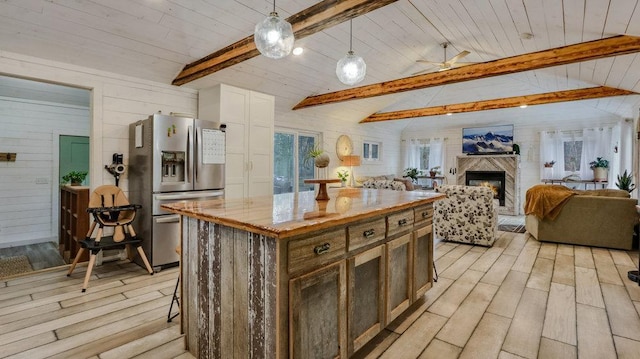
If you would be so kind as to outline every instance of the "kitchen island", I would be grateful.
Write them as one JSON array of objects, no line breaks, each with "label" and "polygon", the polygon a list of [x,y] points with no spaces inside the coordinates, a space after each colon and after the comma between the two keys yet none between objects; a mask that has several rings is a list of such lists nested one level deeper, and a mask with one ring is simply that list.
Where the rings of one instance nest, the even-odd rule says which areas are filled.
[{"label": "kitchen island", "polygon": [[432,228],[433,202],[445,196],[438,193],[346,188],[328,190],[330,201],[316,201],[314,192],[225,200],[189,201],[164,205],[164,209],[182,215],[182,292],[181,321],[188,350],[198,358],[330,358],[350,356],[389,324],[432,286],[433,247]]}]

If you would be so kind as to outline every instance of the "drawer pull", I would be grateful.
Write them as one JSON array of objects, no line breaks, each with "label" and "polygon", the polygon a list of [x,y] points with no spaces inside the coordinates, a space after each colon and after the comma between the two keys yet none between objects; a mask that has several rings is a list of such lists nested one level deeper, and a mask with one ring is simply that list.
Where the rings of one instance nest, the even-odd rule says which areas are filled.
[{"label": "drawer pull", "polygon": [[363,232],[363,237],[368,238],[370,238],[374,236],[375,235],[375,231],[374,229],[370,229]]},{"label": "drawer pull", "polygon": [[324,244],[316,246],[314,249],[314,253],[317,255],[319,255],[328,252],[330,248],[330,243],[324,243]]},{"label": "drawer pull", "polygon": [[427,211],[423,212],[422,213],[422,218],[426,218],[429,217],[429,212]]},{"label": "drawer pull", "polygon": [[398,226],[402,226],[407,224],[407,219],[402,219],[398,220]]}]

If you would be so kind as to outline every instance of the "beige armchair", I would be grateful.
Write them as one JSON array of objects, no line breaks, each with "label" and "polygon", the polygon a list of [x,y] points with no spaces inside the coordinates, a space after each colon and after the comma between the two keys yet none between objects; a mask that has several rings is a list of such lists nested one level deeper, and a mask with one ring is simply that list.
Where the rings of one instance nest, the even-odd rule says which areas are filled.
[{"label": "beige armchair", "polygon": [[496,239],[498,217],[496,204],[493,197],[493,192],[489,187],[454,185],[441,185],[435,190],[445,194],[447,198],[434,202],[434,234],[436,238],[448,241],[487,246],[492,246]]}]

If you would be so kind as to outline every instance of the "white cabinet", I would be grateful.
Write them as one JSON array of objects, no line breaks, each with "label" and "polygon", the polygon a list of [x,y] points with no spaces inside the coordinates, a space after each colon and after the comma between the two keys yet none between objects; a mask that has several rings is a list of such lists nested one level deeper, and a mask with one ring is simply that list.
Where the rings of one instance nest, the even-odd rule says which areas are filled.
[{"label": "white cabinet", "polygon": [[273,150],[275,101],[273,96],[238,88],[223,84],[214,87],[200,90],[199,95],[198,117],[203,120],[219,122],[226,125],[226,163],[225,198],[239,198],[266,195],[271,195],[273,191]]}]

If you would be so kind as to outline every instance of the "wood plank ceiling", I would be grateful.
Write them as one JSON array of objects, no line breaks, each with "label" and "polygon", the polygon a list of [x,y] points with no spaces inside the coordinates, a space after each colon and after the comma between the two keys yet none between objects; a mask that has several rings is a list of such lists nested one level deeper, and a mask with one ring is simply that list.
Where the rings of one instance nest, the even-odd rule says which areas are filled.
[{"label": "wood plank ceiling", "polygon": [[[267,0],[93,0],[81,1],[14,0],[0,2],[0,50],[169,84],[184,66],[251,34],[255,25],[271,11],[274,2]],[[463,50],[472,52],[464,61],[483,62],[624,34],[635,36],[640,35],[640,8],[637,0],[582,0],[560,1],[520,0],[400,0],[353,19],[353,50],[367,61],[367,74],[363,86],[405,77],[414,72],[428,69],[418,59],[444,61],[440,43],[449,42],[448,53],[450,57]],[[636,92],[640,91],[640,58],[635,54],[624,55],[456,84],[442,85],[410,92],[304,109],[293,115],[290,109],[305,97],[347,89],[335,77],[335,64],[349,50],[349,25],[343,23],[298,40],[295,45],[305,48],[303,55],[274,60],[258,56],[184,85],[196,89],[209,87],[222,82],[275,95],[277,116],[298,116],[356,123],[373,113],[394,111],[599,86],[607,86]],[[621,117],[637,117],[638,95],[586,101],[592,112],[612,114]],[[319,2],[315,0],[277,0],[278,15],[287,18]],[[391,128],[410,130],[425,123],[417,119],[387,123]],[[476,114],[470,121],[496,121],[505,110],[490,111],[490,115]],[[570,103],[562,107],[568,114],[577,108]]]}]

